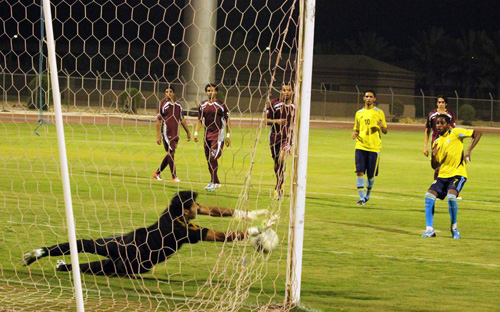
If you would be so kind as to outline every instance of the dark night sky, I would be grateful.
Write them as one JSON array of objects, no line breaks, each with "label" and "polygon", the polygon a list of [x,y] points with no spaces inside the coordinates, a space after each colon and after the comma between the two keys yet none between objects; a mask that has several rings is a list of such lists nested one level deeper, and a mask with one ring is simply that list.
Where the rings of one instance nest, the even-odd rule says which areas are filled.
[{"label": "dark night sky", "polygon": [[420,33],[432,27],[444,29],[446,33],[452,36],[459,36],[461,31],[476,30],[486,30],[491,31],[500,29],[500,1],[495,0],[366,0],[316,0],[316,40],[320,42],[342,40],[346,38],[351,38],[359,32],[374,32],[381,36],[391,43],[399,45],[411,43],[410,38],[415,38]]}]

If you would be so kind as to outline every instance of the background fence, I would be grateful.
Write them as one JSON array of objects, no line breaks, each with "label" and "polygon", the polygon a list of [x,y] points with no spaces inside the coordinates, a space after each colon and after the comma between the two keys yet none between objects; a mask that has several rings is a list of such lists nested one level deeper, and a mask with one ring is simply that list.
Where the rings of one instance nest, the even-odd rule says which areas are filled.
[{"label": "background fence", "polygon": [[[104,78],[98,74],[94,77],[77,77],[64,73],[59,77],[62,96],[62,102],[64,109],[74,111],[109,112],[119,112],[123,111],[119,99],[124,90],[137,89],[140,95],[137,107],[137,114],[154,114],[157,104],[163,96],[164,89],[170,85],[175,88],[178,99],[188,110],[196,107],[196,102],[184,103],[184,84],[180,81],[169,82],[160,80],[156,81]],[[312,90],[311,114],[315,119],[350,118],[354,116],[355,112],[363,106],[363,91],[356,87],[357,92],[330,91],[323,87]],[[1,80],[1,106],[3,110],[32,108],[36,109],[40,108],[38,75],[14,73],[2,70],[0,74]],[[268,87],[247,86],[235,85],[220,85],[220,94],[233,113],[244,114],[261,114],[266,102]],[[378,104],[390,118],[397,114],[394,110],[395,106],[404,105],[403,115],[395,117],[426,118],[428,112],[436,107],[436,100],[434,95],[427,95],[420,91],[420,95],[405,95],[392,92],[388,94],[378,93],[377,100]],[[455,112],[457,119],[461,120],[459,108],[465,104],[471,105],[476,111],[476,120],[491,121],[500,121],[500,100],[495,100],[491,94],[489,99],[476,99],[460,97],[459,93],[455,92],[452,96],[448,95],[448,108]],[[45,85],[42,89],[42,103],[50,103],[50,88]],[[200,101],[206,97],[203,90],[204,86],[199,86],[199,91],[198,97]],[[277,93],[270,96],[276,97]]]}]

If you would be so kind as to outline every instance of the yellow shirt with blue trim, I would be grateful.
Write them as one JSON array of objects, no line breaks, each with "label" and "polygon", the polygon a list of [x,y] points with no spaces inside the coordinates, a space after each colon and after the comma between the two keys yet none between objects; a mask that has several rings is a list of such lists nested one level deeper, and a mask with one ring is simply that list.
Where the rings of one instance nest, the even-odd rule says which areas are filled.
[{"label": "yellow shirt with blue trim", "polygon": [[373,152],[380,152],[382,146],[381,135],[381,130],[377,123],[381,120],[383,127],[387,127],[385,116],[383,112],[380,108],[375,107],[371,109],[361,109],[356,112],[355,119],[354,130],[359,131],[359,135],[357,139],[355,148],[358,149]]},{"label": "yellow shirt with blue trim", "polygon": [[464,138],[472,137],[474,130],[469,130],[461,128],[454,128],[449,130],[443,135],[442,135],[434,142],[433,147],[438,149],[438,153],[436,157],[436,161],[441,162],[438,178],[450,178],[458,175],[467,178],[466,166],[464,158],[463,143]]}]

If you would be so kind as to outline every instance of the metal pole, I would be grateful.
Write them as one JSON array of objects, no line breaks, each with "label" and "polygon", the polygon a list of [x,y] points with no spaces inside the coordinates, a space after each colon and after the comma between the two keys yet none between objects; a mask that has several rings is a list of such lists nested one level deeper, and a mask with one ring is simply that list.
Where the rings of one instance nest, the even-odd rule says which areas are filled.
[{"label": "metal pole", "polygon": [[5,70],[6,69],[2,68],[2,99],[3,97],[2,104],[2,111],[6,111],[5,108],[5,106],[7,102],[7,95],[5,83]]},{"label": "metal pole", "polygon": [[391,103],[390,114],[393,115],[394,99],[394,93],[392,89],[392,87],[389,87],[391,94]]},{"label": "metal pole", "polygon": [[494,114],[493,110],[494,102],[493,97],[491,93],[492,92],[489,92],[490,100],[490,121],[493,122],[493,112]]},{"label": "metal pole", "polygon": [[459,111],[458,113],[459,107],[459,96],[456,90],[453,92],[455,92],[456,98],[456,112],[455,110],[456,117],[457,122],[459,118]]},{"label": "metal pole", "polygon": [[299,52],[299,57],[300,71],[302,75],[300,87],[300,109],[299,113],[300,119],[297,145],[295,150],[298,151],[296,177],[294,186],[295,190],[291,208],[293,212],[290,222],[290,246],[286,286],[286,302],[293,305],[298,304],[300,299],[303,244],[306,188],[307,167],[309,132],[309,128],[311,93],[313,61],[314,28],[315,16],[315,0],[302,0],[301,4],[304,8],[300,23],[304,25],[302,37],[301,36],[303,54],[301,59]]},{"label": "metal pole", "polygon": [[355,88],[356,86],[357,94],[357,106],[356,108],[358,109],[360,105],[360,92],[361,94],[360,90],[356,84]]},{"label": "metal pole", "polygon": [[426,119],[425,104],[425,95],[422,89],[420,89],[420,91],[422,95],[422,106],[423,110],[422,111],[422,115],[423,119]]},{"label": "metal pole", "polygon": [[67,70],[63,70],[63,74],[64,72],[66,75],[66,84],[67,92],[66,90],[67,96],[67,104],[68,110],[69,112],[70,104],[70,98],[71,94],[70,89],[70,76],[68,71]]},{"label": "metal pole", "polygon": [[55,44],[52,25],[52,17],[51,13],[50,0],[43,0],[43,8],[45,16],[45,25],[47,32],[47,43],[49,64],[54,104],[55,115],[60,161],[64,197],[69,240],[71,256],[73,278],[77,308],[77,312],[84,312],[83,298],[77,246],[76,241],[75,225],[73,213],[71,193],[66,149],[62,116],[61,103],[59,84],[57,73],[57,66],[55,52]]}]

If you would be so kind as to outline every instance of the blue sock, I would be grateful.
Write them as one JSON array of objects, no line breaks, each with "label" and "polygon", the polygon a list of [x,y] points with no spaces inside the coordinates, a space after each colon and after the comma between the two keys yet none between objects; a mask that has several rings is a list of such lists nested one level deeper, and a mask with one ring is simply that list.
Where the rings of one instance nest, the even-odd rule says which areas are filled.
[{"label": "blue sock", "polygon": [[357,177],[357,188],[360,198],[360,200],[363,200],[364,198],[364,178],[362,177]]},{"label": "blue sock", "polygon": [[449,211],[451,223],[452,225],[456,225],[457,221],[458,209],[458,205],[456,200],[457,198],[457,196],[453,194],[447,194],[448,203],[449,207]]},{"label": "blue sock", "polygon": [[364,197],[367,199],[371,198],[370,197],[371,190],[374,184],[375,179],[373,178],[369,179],[368,178],[367,185],[367,190]]},{"label": "blue sock", "polygon": [[428,192],[425,195],[425,207],[426,225],[429,227],[433,227],[433,217],[434,205],[436,200],[436,196]]}]

